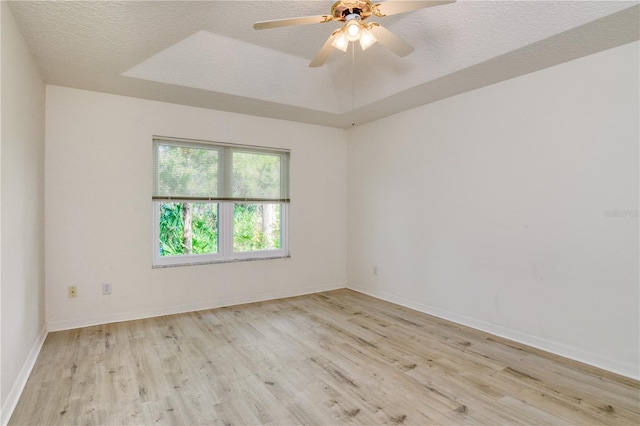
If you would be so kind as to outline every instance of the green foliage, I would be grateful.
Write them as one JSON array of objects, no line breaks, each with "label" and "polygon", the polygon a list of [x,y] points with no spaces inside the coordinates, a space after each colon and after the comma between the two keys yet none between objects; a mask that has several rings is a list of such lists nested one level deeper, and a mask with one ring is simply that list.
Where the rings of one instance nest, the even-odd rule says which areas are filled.
[{"label": "green foliage", "polygon": [[[191,203],[192,225],[192,254],[209,254],[218,252],[218,214],[217,209],[218,205],[214,203]],[[160,250],[161,256],[173,256],[185,254],[184,233],[184,203],[162,203],[160,209]]]},{"label": "green foliage", "polygon": [[171,256],[184,254],[183,237],[184,222],[182,212],[183,205],[180,203],[163,203],[160,207],[160,252],[161,256]]},{"label": "green foliage", "polygon": [[280,248],[280,205],[276,204],[234,204],[234,251],[238,252],[275,249]]},{"label": "green foliage", "polygon": [[[281,206],[277,204],[234,204],[233,231],[233,248],[235,252],[241,252],[276,249],[280,248],[280,226]],[[191,203],[192,243],[192,254],[209,254],[218,252],[218,203]],[[161,203],[160,208],[160,256],[177,256],[185,254],[184,222],[185,203]]]}]

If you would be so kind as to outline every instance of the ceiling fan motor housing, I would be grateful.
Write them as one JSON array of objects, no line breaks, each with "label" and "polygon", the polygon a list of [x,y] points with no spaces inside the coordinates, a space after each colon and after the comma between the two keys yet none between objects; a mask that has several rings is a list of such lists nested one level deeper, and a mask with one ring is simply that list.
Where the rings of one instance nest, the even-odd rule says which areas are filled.
[{"label": "ceiling fan motor housing", "polygon": [[347,0],[343,1],[338,1],[332,6],[331,11],[334,20],[346,21],[350,15],[354,14],[358,16],[363,20],[373,14],[373,8],[372,3],[368,0],[356,0],[352,1]]}]

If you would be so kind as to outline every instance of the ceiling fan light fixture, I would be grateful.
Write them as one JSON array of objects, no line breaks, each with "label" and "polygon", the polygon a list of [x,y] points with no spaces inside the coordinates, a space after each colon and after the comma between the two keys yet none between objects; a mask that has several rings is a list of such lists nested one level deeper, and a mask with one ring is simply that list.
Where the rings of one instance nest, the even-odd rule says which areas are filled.
[{"label": "ceiling fan light fixture", "polygon": [[359,39],[360,44],[363,51],[367,49],[377,42],[376,38],[367,28],[363,28]]},{"label": "ceiling fan light fixture", "polygon": [[331,44],[333,47],[344,52],[346,52],[348,48],[349,42],[349,41],[346,36],[344,31],[340,31],[339,33],[334,39]]}]

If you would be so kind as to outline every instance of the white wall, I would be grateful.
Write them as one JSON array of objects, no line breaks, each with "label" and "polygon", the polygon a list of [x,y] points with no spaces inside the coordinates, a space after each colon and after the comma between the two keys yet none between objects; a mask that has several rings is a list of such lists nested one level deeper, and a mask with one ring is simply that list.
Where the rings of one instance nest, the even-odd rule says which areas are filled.
[{"label": "white wall", "polygon": [[[46,126],[46,249],[47,321],[49,330],[198,309],[339,288],[346,286],[346,132],[342,130],[182,106],[47,85]],[[152,135],[269,146],[291,149],[290,259],[285,259],[152,269]],[[113,295],[101,296],[101,282],[112,282]],[[66,288],[71,285],[78,286],[78,298],[68,299]]]},{"label": "white wall", "polygon": [[[457,321],[636,378],[640,377],[638,208],[639,156],[639,46],[637,42],[430,104],[350,130],[348,157],[348,278],[350,287],[430,313]],[[605,210],[617,210],[627,217],[608,217]]]},{"label": "white wall", "polygon": [[17,401],[45,336],[44,298],[44,121],[45,87],[43,80],[18,28],[7,2],[1,3],[1,91],[2,95],[1,112],[1,186],[1,258],[1,363],[0,372],[1,380],[0,397],[2,409],[1,424],[5,424]]}]

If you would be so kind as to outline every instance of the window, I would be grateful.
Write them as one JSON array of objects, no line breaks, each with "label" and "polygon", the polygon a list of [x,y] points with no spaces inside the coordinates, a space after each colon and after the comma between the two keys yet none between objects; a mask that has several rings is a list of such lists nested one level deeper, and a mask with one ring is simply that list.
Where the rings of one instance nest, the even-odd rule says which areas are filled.
[{"label": "window", "polygon": [[289,151],[226,144],[159,138],[154,138],[153,145],[154,161],[153,204],[154,214],[153,265],[158,266],[220,262],[245,259],[288,257],[287,231],[289,198],[288,189],[288,173]]}]

